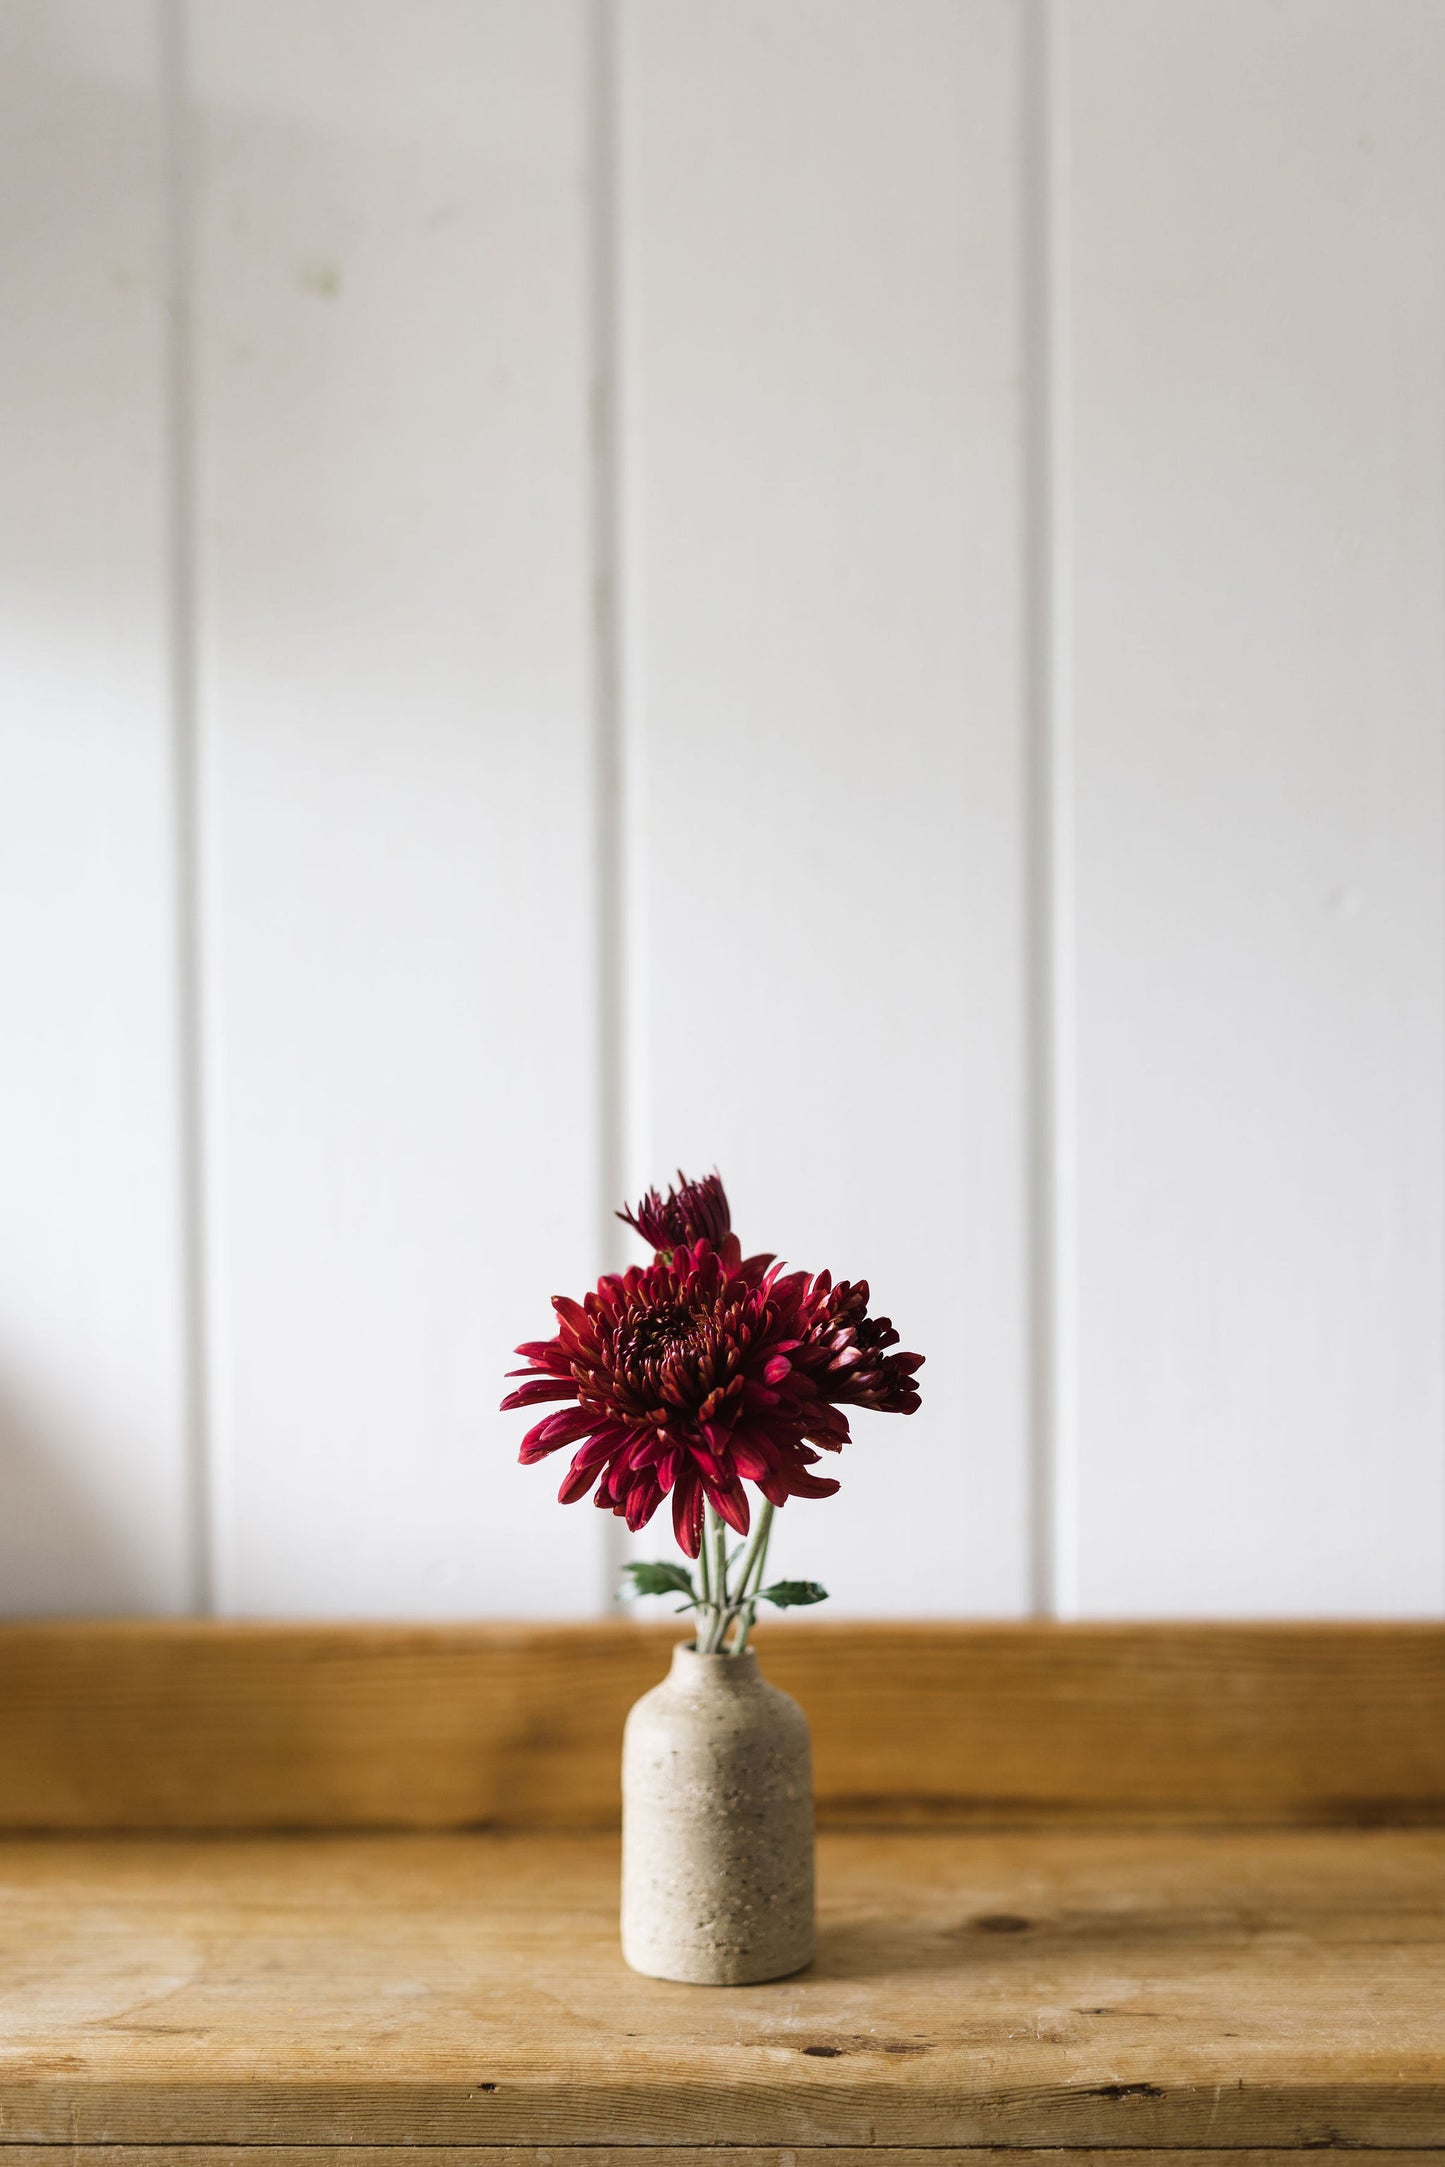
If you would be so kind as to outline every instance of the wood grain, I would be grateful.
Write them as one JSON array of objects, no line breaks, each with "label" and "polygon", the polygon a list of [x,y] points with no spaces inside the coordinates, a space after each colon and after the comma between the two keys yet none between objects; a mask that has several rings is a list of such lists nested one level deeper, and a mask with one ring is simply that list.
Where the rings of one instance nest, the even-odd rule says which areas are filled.
[{"label": "wood grain", "polygon": [[[660,1676],[679,1628],[626,1625],[429,1627],[240,1625],[192,1622],[14,1624],[0,1628],[0,1828],[604,1827],[617,1819],[620,1732],[627,1706]],[[760,1635],[764,1668],[807,1709],[814,1730],[820,1820],[834,1826],[1140,1823],[1362,1825],[1445,1822],[1445,1627],[1430,1624],[1354,1626],[797,1626]]]},{"label": "wood grain", "polygon": [[820,1846],[820,1955],[809,1974],[771,1986],[715,1992],[653,1982],[626,1971],[617,1946],[617,1841],[601,1835],[46,1839],[0,1843],[0,2137],[17,2143],[762,2146],[1417,2147],[1445,2144],[1445,1834],[1436,1831],[1079,1833],[825,1835]]},{"label": "wood grain", "polygon": [[4,334],[0,368],[0,998],[5,1044],[0,1170],[0,1611],[179,1611],[195,1601],[188,1492],[178,1074],[176,721],[167,585],[166,285],[160,18],[150,0],[14,0],[3,9],[0,123]]},{"label": "wood grain", "polygon": [[1068,601],[1069,958],[1077,1020],[1074,1094],[1064,1111],[1075,1157],[1076,1248],[1062,1268],[1077,1293],[1077,1609],[1086,1614],[1439,1614],[1445,1602],[1445,1253],[1436,1201],[1444,1194],[1445,686],[1445,11],[1430,0],[1106,0],[1049,10],[1062,34],[1058,154],[1066,192],[1058,301],[1070,441],[1061,451],[1056,531]]},{"label": "wood grain", "polygon": [[[1239,2149],[1047,2147],[1041,2155],[1032,2148],[980,2146],[802,2146],[622,2145],[374,2145],[78,2144],[65,2147],[79,2167],[322,2167],[329,2158],[344,2158],[350,2167],[711,2167],[860,2167],[1019,2167],[1020,2162],[1042,2156],[1050,2167],[1149,2167],[1153,2160],[1167,2160],[1169,2167],[1242,2167]],[[1370,2148],[1369,2167],[1440,2167],[1438,2149]],[[55,2146],[12,2144],[4,2152],[6,2167],[55,2167]],[[1245,2167],[1298,2167],[1299,2152],[1280,2148],[1250,2148]]]},{"label": "wood grain", "polygon": [[[631,839],[632,1175],[721,1163],[743,1243],[870,1281],[879,1306],[928,1357],[922,1410],[906,1423],[860,1421],[839,1511],[782,1515],[775,1539],[779,1573],[818,1577],[865,1616],[1029,1609],[1026,1011],[1019,620],[1022,606],[1020,8],[990,0],[834,0],[780,10],[775,0],[621,8],[623,411]],[[698,877],[702,809],[728,877]]]},{"label": "wood grain", "polygon": [[412,0],[403,38],[388,0],[255,0],[189,7],[200,682],[206,773],[207,1214],[216,1286],[211,1407],[217,1608],[233,1614],[590,1615],[605,1579],[600,1517],[555,1510],[555,1483],[515,1466],[518,1427],[494,1415],[516,1341],[550,1328],[549,1293],[596,1279],[597,1105],[590,939],[575,936],[594,908],[590,625],[585,8],[570,0]]}]

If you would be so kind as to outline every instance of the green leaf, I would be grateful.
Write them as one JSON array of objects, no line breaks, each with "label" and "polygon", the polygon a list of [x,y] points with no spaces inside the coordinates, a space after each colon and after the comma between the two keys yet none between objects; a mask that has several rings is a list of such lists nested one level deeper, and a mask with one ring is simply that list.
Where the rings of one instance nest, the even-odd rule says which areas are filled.
[{"label": "green leaf", "polygon": [[631,1576],[632,1586],[622,1591],[624,1599],[678,1592],[696,1600],[691,1574],[680,1565],[664,1562],[629,1562],[621,1568],[623,1573]]},{"label": "green leaf", "polygon": [[758,1599],[767,1601],[778,1607],[794,1607],[812,1605],[827,1599],[827,1590],[814,1581],[781,1581],[759,1591]]}]

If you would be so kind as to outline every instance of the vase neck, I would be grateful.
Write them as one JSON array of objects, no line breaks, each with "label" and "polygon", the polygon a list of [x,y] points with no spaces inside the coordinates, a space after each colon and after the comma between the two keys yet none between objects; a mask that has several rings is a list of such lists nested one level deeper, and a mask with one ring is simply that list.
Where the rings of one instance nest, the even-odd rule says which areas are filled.
[{"label": "vase neck", "polygon": [[674,1647],[668,1682],[675,1688],[693,1695],[737,1694],[755,1689],[761,1681],[755,1653],[751,1648],[738,1655],[724,1653],[700,1654],[690,1642]]}]

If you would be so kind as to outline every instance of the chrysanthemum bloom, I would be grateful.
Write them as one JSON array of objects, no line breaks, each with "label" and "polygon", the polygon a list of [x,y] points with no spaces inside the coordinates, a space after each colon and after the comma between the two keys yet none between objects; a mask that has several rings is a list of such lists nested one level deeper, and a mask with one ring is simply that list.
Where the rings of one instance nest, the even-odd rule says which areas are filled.
[{"label": "chrysanthemum bloom", "polygon": [[560,1328],[555,1339],[522,1344],[526,1381],[503,1402],[504,1409],[561,1401],[575,1402],[541,1419],[524,1438],[519,1458],[527,1465],[567,1446],[578,1446],[558,1495],[569,1503],[593,1490],[595,1503],[640,1529],[670,1493],[676,1537],[688,1557],[698,1556],[706,1500],[741,1535],[750,1528],[749,1481],[775,1506],[792,1496],[827,1496],[838,1490],[838,1481],[811,1473],[822,1450],[836,1451],[849,1440],[848,1405],[909,1414],[920,1404],[915,1378],[922,1356],[885,1353],[899,1338],[888,1319],[867,1317],[868,1286],[786,1272],[767,1257],[741,1260],[721,1183],[716,1176],[662,1199],[654,1189],[627,1218],[656,1248],[653,1264],[604,1277],[582,1303],[554,1298]]},{"label": "chrysanthemum bloom", "polygon": [[718,1172],[697,1181],[690,1181],[678,1170],[679,1189],[670,1186],[665,1200],[654,1186],[635,1208],[621,1211],[615,1215],[631,1227],[659,1254],[669,1255],[677,1248],[704,1240],[721,1253],[729,1242],[736,1248],[736,1238],[731,1234],[730,1207]]}]

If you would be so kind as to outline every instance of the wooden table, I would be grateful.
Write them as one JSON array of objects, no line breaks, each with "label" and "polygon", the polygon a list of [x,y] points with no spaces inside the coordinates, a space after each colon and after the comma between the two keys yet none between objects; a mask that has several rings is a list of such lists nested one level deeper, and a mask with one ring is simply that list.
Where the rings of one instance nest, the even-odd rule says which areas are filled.
[{"label": "wooden table", "polygon": [[[617,1836],[606,1828],[220,1833],[227,1800],[250,1795],[226,1760],[208,1660],[237,1661],[235,1639],[191,1644],[193,1698],[134,1630],[91,1650],[93,1706],[70,1630],[9,1637],[0,1654],[0,1885],[0,2167],[57,2167],[57,2146],[101,2167],[320,2161],[330,2152],[401,2163],[466,2152],[479,2166],[660,2167],[713,2154],[739,2167],[908,2163],[1046,2150],[1193,2160],[1360,2146],[1395,2162],[1445,2151],[1445,1811],[1429,1823],[1426,1762],[1444,1763],[1445,1639],[1372,1640],[1375,1717],[1353,1727],[1371,1769],[1322,1768],[1316,1800],[1353,1799],[1373,1781],[1407,1782],[1409,1826],[1309,1825],[1306,1788],[1266,1823],[1237,1771],[1191,1816],[1152,1808],[1152,1825],[1100,1826],[1097,1811],[978,1827],[980,1796],[1002,1822],[995,1771],[960,1793],[956,1826],[826,1827],[820,1839],[820,1955],[807,1975],[761,1988],[712,1990],[648,1981],[626,1970],[617,1948]],[[192,1781],[192,1832],[96,1833],[107,1807],[93,1724],[128,1710],[137,1754],[110,1797],[129,1797],[173,1726],[194,1756],[197,1728],[214,1733],[211,1787]],[[1241,1697],[1269,1714],[1265,1641],[1215,1639],[1216,1661],[1192,1660],[1228,1705],[1208,1720],[1238,1724]],[[865,1789],[825,1717],[819,1757],[823,1819],[884,1817],[878,1770]],[[251,1640],[254,1691],[228,1733],[256,1745],[282,1647],[294,1726],[298,1641]],[[841,1632],[777,1640],[774,1672],[847,1653]],[[337,1737],[353,1738],[368,1690],[373,1721],[386,1696],[360,1663]],[[554,1762],[562,1718],[543,1692],[534,1705],[535,1750]],[[336,1747],[321,1724],[309,1781],[334,1799]],[[657,1642],[635,1634],[610,1648],[657,1674]],[[956,1653],[978,1694],[988,1651],[960,1633]],[[39,1767],[65,1834],[33,1826]],[[1181,1717],[1181,1752],[1202,1735],[1199,1693]],[[1159,1638],[1140,1646],[1138,1676],[1161,1662]],[[1043,1637],[1038,1660],[1077,1670]],[[1288,1649],[1291,1691],[1301,1693],[1298,1642]],[[485,1672],[486,1636],[467,1643]]]}]

